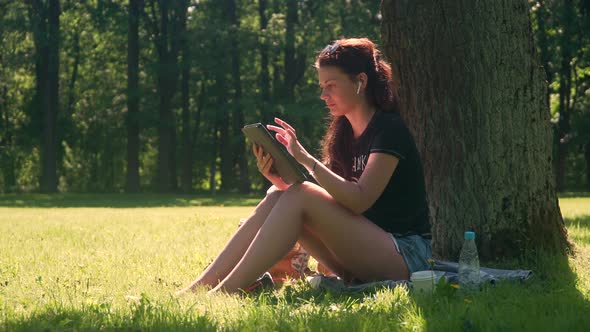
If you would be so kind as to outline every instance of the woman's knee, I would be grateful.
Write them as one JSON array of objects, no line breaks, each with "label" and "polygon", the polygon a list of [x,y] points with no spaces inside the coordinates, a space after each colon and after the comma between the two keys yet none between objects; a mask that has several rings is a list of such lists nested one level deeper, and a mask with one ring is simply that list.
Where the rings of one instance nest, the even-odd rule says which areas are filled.
[{"label": "woman's knee", "polygon": [[293,184],[285,191],[285,193],[298,194],[308,194],[318,190],[318,189],[322,189],[321,187],[316,184],[311,182],[305,181],[305,182]]},{"label": "woman's knee", "polygon": [[266,194],[267,196],[273,194],[279,195],[284,191],[279,190],[275,185],[272,185],[267,189]]},{"label": "woman's knee", "polygon": [[280,198],[284,192],[278,189],[276,186],[272,185],[266,192],[266,195],[263,200],[268,203],[274,205]]},{"label": "woman's knee", "polygon": [[312,201],[319,200],[330,197],[325,190],[321,187],[314,183],[309,182],[305,181],[306,182],[291,185],[284,193],[284,199],[288,199],[294,203],[298,201],[302,201],[304,203],[311,199]]}]

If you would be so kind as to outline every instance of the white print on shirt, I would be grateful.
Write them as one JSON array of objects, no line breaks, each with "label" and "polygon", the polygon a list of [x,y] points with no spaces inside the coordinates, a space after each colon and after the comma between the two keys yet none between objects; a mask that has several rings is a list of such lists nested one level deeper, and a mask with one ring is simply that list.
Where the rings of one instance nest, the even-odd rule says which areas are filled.
[{"label": "white print on shirt", "polygon": [[360,172],[364,171],[367,159],[367,154],[356,157],[353,157],[353,172],[357,172],[360,171]]}]

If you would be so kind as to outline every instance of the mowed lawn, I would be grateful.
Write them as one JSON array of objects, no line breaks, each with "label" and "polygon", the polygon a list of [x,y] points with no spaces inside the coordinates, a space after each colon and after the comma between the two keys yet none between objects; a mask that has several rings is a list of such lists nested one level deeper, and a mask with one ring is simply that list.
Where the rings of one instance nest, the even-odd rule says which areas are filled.
[{"label": "mowed lawn", "polygon": [[314,290],[304,283],[294,283],[272,293],[256,297],[221,295],[208,296],[205,290],[176,298],[173,293],[196,277],[220,250],[235,230],[240,219],[248,215],[260,197],[221,196],[214,199],[202,197],[153,195],[0,195],[0,330],[212,330],[232,330],[393,331],[397,330],[410,331],[590,331],[590,195],[572,195],[559,199],[571,239],[577,246],[577,254],[566,259],[551,255],[540,255],[507,261],[501,259],[492,266],[532,269],[536,276],[525,284],[501,284],[470,296],[460,295],[449,288],[433,295],[415,294],[404,288],[378,290],[364,295],[347,296]]}]

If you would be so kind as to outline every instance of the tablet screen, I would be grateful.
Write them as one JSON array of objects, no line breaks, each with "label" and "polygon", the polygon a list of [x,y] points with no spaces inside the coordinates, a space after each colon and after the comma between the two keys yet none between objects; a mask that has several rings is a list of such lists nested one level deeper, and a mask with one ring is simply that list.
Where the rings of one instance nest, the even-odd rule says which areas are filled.
[{"label": "tablet screen", "polygon": [[308,178],[303,171],[301,165],[289,154],[284,146],[279,142],[275,138],[261,123],[257,123],[253,124],[247,125],[242,128],[243,132],[250,141],[263,148],[264,151],[272,156],[273,160],[273,166],[284,182],[288,184],[299,183],[304,181]]}]

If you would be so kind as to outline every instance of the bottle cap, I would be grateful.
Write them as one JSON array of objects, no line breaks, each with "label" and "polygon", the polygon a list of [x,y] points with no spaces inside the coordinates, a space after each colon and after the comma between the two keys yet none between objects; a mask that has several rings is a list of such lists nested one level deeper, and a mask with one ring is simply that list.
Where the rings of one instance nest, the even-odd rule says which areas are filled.
[{"label": "bottle cap", "polygon": [[472,240],[475,239],[475,232],[470,231],[466,231],[464,234],[464,239],[468,240]]}]

